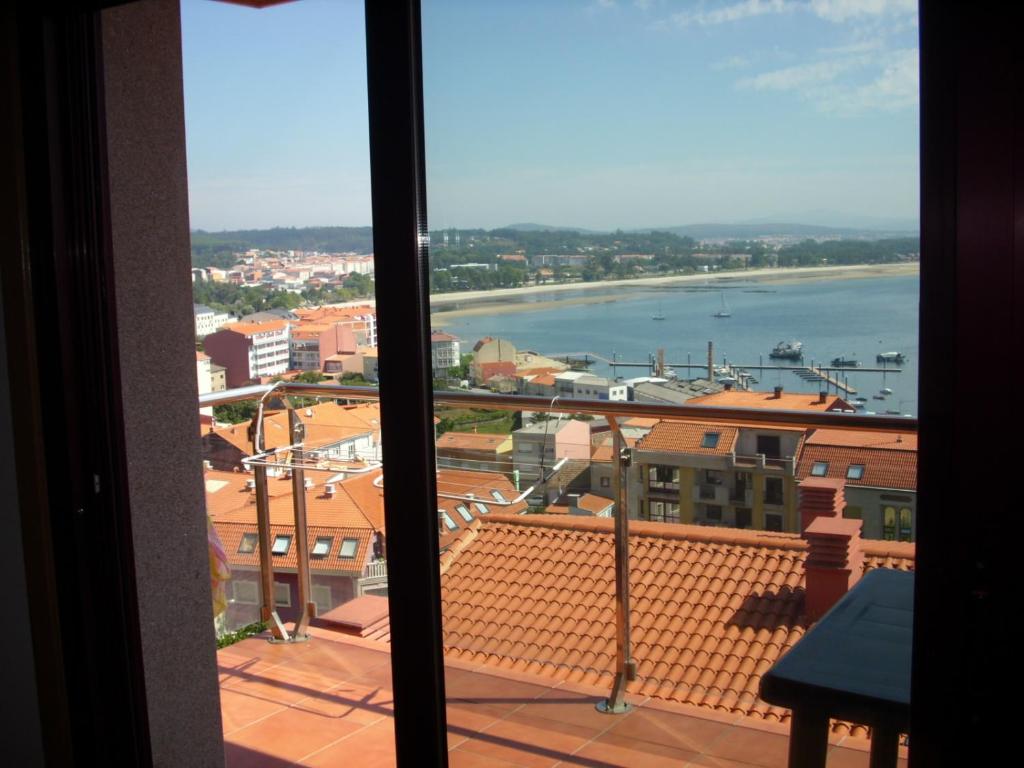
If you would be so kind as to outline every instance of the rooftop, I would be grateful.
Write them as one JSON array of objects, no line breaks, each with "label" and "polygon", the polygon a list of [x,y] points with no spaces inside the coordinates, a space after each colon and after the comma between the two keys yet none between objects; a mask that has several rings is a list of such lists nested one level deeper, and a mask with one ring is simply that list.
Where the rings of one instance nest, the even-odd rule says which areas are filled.
[{"label": "rooftop", "polygon": [[468,432],[446,432],[438,437],[436,444],[437,449],[490,451],[494,451],[507,443],[511,449],[511,435],[505,434],[472,433]]},{"label": "rooftop", "polygon": [[[785,766],[789,731],[784,726],[751,724],[746,718],[717,714],[637,696],[630,697],[637,707],[629,713],[611,716],[598,713],[593,706],[608,693],[581,685],[507,673],[449,659],[445,665],[450,766],[501,768],[556,765],[634,768],[663,765],[741,768]],[[250,638],[218,651],[221,706],[227,768],[279,768],[286,765],[327,766],[355,764],[362,768],[375,768],[395,765],[393,711],[389,647],[384,643],[313,627],[310,643],[273,646],[262,637]],[[827,763],[836,768],[868,766],[867,742],[856,738],[832,736]]]},{"label": "rooftop", "polygon": [[[699,422],[663,421],[655,425],[648,434],[639,440],[636,446],[637,450],[709,455],[728,455],[733,452],[739,430],[734,426],[704,424]],[[707,436],[718,435],[717,439]]]},{"label": "rooftop", "polygon": [[727,390],[720,392],[689,399],[689,405],[703,405],[719,407],[761,408],[787,410],[822,411],[832,411],[836,410],[854,412],[854,408],[839,396],[829,395],[822,400],[817,394],[799,393],[782,393],[736,390]]},{"label": "rooftop", "polygon": [[245,322],[231,323],[223,326],[223,330],[234,332],[246,336],[251,336],[256,334],[282,331],[288,329],[288,322],[284,320],[269,320],[265,322],[255,322],[249,323]]}]

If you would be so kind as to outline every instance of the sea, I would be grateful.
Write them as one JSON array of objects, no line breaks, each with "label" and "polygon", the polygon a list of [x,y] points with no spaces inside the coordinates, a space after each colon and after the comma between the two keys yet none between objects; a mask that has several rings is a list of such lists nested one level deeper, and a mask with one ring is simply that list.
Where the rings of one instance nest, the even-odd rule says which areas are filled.
[{"label": "sea", "polygon": [[[450,318],[443,328],[461,339],[464,353],[480,338],[489,335],[510,340],[517,348],[553,356],[588,352],[621,362],[647,363],[660,347],[669,366],[706,365],[708,341],[713,342],[715,365],[798,365],[792,362],[771,360],[768,353],[781,341],[802,341],[805,365],[826,364],[840,356],[859,360],[863,367],[881,367],[875,356],[882,352],[903,352],[906,362],[882,373],[869,373],[850,368],[836,375],[858,391],[844,397],[864,397],[866,412],[917,415],[919,282],[917,275],[776,283],[721,278],[698,284],[632,287],[626,286],[525,296],[510,301],[538,305],[537,310],[485,313]],[[769,391],[776,385],[784,390],[817,393],[825,383],[805,380],[791,371],[777,370],[749,370],[759,382],[750,388]],[[625,378],[650,375],[649,368],[616,368],[598,361],[590,369],[597,375]],[[459,305],[445,305],[437,310],[467,308],[486,309],[486,302],[477,300]],[[705,371],[673,367],[680,379],[705,376]],[[572,303],[572,299],[583,295],[602,299],[597,303]],[[732,317],[714,318],[724,304]],[[893,391],[881,400],[883,387]]]}]

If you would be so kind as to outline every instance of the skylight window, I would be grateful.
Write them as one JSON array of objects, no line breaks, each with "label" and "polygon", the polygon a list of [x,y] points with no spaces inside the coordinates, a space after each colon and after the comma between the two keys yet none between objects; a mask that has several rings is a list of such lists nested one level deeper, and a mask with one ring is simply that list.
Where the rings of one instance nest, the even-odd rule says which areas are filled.
[{"label": "skylight window", "polygon": [[258,535],[254,533],[244,533],[237,551],[239,553],[247,554],[255,552],[258,542]]},{"label": "skylight window", "polygon": [[480,514],[488,514],[489,508],[483,503],[478,502],[474,502],[474,505]]},{"label": "skylight window", "polygon": [[353,538],[344,538],[339,551],[339,558],[348,559],[352,559],[355,557],[358,546],[358,540]]},{"label": "skylight window", "polygon": [[292,539],[292,535],[276,535],[272,548],[272,555],[284,555],[288,553]]},{"label": "skylight window", "polygon": [[812,466],[810,474],[817,477],[823,477],[827,475],[828,467],[828,462],[815,462]]},{"label": "skylight window", "polygon": [[720,432],[706,432],[703,437],[701,447],[711,449],[717,448],[720,438]]},{"label": "skylight window", "polygon": [[506,503],[507,501],[506,497],[498,490],[492,489],[490,492],[495,501]]},{"label": "skylight window", "polygon": [[455,530],[459,527],[454,521],[447,513],[442,511],[442,517],[446,527],[450,530]]},{"label": "skylight window", "polygon": [[312,549],[311,555],[315,557],[324,557],[329,554],[333,540],[333,537],[318,536]]},{"label": "skylight window", "polygon": [[861,464],[851,464],[848,468],[846,475],[846,479],[859,480],[863,478],[865,466]]},{"label": "skylight window", "polygon": [[471,522],[473,519],[472,515],[467,507],[462,504],[456,505],[456,510],[463,519],[467,522]]}]

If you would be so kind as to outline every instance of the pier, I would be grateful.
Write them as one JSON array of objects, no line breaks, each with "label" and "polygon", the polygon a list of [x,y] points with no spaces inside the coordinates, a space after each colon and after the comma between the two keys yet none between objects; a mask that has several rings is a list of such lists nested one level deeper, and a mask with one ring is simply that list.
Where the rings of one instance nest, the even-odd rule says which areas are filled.
[{"label": "pier", "polygon": [[[868,373],[897,374],[902,373],[902,368],[889,366],[873,367],[856,367],[816,365],[813,359],[810,365],[799,363],[791,365],[764,364],[762,360],[755,364],[745,364],[724,360],[722,367],[726,368],[733,377],[740,381],[750,376],[750,372],[790,371],[806,381],[823,381],[830,388],[848,395],[856,395],[858,390],[846,382],[843,373]],[[640,368],[653,372],[657,365],[654,355],[644,362],[610,359],[595,352],[571,352],[545,355],[572,365],[589,365],[596,362],[603,363],[611,367],[614,373],[617,368]],[[689,359],[685,362],[663,362],[666,368],[679,369],[688,371],[697,370],[708,373],[708,363],[693,363]]]}]

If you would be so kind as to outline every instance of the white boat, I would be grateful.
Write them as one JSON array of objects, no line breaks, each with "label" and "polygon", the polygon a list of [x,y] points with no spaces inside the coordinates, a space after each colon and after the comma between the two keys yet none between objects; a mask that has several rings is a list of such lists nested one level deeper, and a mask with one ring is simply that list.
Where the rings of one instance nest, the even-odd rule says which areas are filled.
[{"label": "white boat", "polygon": [[894,392],[891,388],[887,387],[884,387],[880,390],[880,394],[885,395],[890,395]]},{"label": "white boat", "polygon": [[721,299],[721,307],[719,311],[715,312],[712,316],[716,318],[727,318],[731,317],[731,312],[729,309],[724,297],[724,292],[720,293]]}]

